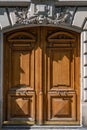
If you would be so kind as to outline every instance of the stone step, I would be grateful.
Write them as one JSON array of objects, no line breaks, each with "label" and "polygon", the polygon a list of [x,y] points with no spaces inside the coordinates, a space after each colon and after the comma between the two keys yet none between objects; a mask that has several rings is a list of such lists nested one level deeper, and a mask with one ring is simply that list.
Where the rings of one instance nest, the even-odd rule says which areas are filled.
[{"label": "stone step", "polygon": [[17,125],[13,125],[15,126],[12,125],[10,126],[3,126],[1,130],[87,130],[87,127],[80,127],[76,126],[78,127],[73,126],[69,127],[71,126],[40,126],[34,125],[36,126],[31,126]]}]

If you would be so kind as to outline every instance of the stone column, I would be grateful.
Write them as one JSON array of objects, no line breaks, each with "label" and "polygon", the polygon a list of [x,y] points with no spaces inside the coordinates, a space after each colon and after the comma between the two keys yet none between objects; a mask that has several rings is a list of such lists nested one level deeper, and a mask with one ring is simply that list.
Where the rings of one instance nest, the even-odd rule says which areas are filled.
[{"label": "stone column", "polygon": [[83,31],[81,34],[81,95],[82,99],[81,97],[82,111],[82,124],[86,126],[87,126],[87,31]]}]

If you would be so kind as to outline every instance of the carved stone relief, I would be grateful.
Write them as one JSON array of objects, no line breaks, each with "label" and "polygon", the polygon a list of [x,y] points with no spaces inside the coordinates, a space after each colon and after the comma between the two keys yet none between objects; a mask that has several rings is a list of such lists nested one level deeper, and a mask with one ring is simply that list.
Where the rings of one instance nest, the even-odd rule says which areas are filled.
[{"label": "carved stone relief", "polygon": [[34,3],[36,4],[29,4],[31,5],[27,8],[21,8],[19,7],[15,8],[15,9],[14,13],[15,11],[16,20],[16,24],[61,24],[59,23],[63,24],[61,23],[71,24],[71,23],[75,9],[75,7],[55,7],[54,5],[46,4],[38,4]]}]

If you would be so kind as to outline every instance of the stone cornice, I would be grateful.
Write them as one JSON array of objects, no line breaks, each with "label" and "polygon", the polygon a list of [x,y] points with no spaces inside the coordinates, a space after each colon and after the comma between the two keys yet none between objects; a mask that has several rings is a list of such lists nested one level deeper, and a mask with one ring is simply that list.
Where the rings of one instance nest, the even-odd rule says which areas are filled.
[{"label": "stone cornice", "polygon": [[[50,2],[50,1],[55,3],[55,5],[60,6],[71,6],[69,5],[76,6],[86,6],[87,4],[87,0],[36,0],[36,2],[42,2],[40,1],[44,2],[42,1],[47,2],[47,1]],[[29,6],[29,3],[31,3],[35,0],[0,0],[0,6]]]},{"label": "stone cornice", "polygon": [[55,5],[60,6],[86,6],[87,4],[87,0],[83,1],[85,0],[58,0],[60,1],[55,1]]},{"label": "stone cornice", "polygon": [[32,0],[0,0],[0,6],[28,6],[31,1]]}]

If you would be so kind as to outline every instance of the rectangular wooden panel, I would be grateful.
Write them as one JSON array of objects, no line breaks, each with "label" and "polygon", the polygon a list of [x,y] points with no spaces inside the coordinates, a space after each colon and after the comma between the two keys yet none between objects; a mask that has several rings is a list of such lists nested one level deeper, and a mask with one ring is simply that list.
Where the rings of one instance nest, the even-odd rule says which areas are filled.
[{"label": "rectangular wooden panel", "polygon": [[[53,81],[53,86],[57,86],[55,85],[62,86],[70,86],[70,77],[71,79],[70,75],[71,77],[70,72],[71,69],[70,66],[71,68],[70,63],[70,54],[69,53],[71,52],[63,51],[60,51],[53,53],[52,60],[53,64],[52,65]],[[55,75],[56,73],[56,77]]]},{"label": "rectangular wooden panel", "polygon": [[11,87],[15,86],[19,84],[20,84],[20,72],[21,74],[20,69],[20,53],[18,52],[14,52],[12,53],[11,62],[11,71],[10,69],[11,73]]},{"label": "rectangular wooden panel", "polygon": [[30,121],[35,121],[35,95],[34,94],[30,94],[26,95],[25,94],[21,95],[21,96],[17,94],[15,95],[10,95],[9,93],[8,98],[8,120],[11,120],[9,121],[14,120],[14,121],[17,120],[15,121],[19,120]]},{"label": "rectangular wooden panel", "polygon": [[67,120],[70,121],[68,120],[72,121],[70,120],[76,121],[76,108],[77,110],[76,105],[76,94],[74,93],[70,93],[66,94],[66,95],[62,92],[58,94],[56,92],[52,93],[50,92],[48,95],[48,119],[46,120],[50,121],[54,120],[59,121],[59,120],[62,121],[66,120],[67,122]]},{"label": "rectangular wooden panel", "polygon": [[13,52],[12,50],[11,61],[10,67],[11,65],[10,73],[11,83],[10,87],[14,87],[22,85],[23,86],[29,87],[33,89],[34,89],[34,51],[25,51],[27,50],[23,51],[18,51],[14,50]]},{"label": "rectangular wooden panel", "polygon": [[30,86],[30,70],[31,66],[30,61],[31,63],[30,58],[30,53],[26,52],[22,52],[14,51],[12,53],[12,86],[15,86],[21,84],[25,84],[26,86]]},{"label": "rectangular wooden panel", "polygon": [[51,102],[52,112],[51,110],[52,118],[59,118],[66,117],[64,118],[68,117],[71,117],[71,104],[70,99],[67,98],[65,99],[60,98],[56,97],[52,97]]},{"label": "rectangular wooden panel", "polygon": [[48,86],[49,90],[52,89],[60,89],[58,88],[63,89],[61,88],[66,89],[73,89],[74,87],[74,59],[73,50],[69,49],[71,50],[67,49],[69,50],[65,49],[50,49],[48,53],[49,53],[48,60],[47,64],[48,62]]}]

